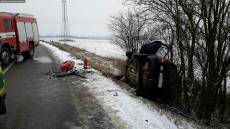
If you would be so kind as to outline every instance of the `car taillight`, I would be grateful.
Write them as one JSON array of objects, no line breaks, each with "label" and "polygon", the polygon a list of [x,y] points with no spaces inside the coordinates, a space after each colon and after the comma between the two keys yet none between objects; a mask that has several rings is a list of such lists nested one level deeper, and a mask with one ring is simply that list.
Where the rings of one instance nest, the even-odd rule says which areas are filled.
[{"label": "car taillight", "polygon": [[162,57],[158,57],[158,62],[159,64],[164,63],[168,61],[167,59]]}]

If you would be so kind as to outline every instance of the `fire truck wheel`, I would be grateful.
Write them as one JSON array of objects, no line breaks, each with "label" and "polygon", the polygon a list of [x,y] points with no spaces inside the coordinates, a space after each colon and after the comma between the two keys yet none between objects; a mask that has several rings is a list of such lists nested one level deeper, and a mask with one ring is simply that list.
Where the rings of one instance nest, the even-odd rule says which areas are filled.
[{"label": "fire truck wheel", "polygon": [[24,58],[24,59],[28,59],[33,58],[35,50],[34,49],[33,45],[30,43],[29,48],[29,50],[25,52],[22,53],[22,54]]},{"label": "fire truck wheel", "polygon": [[32,58],[34,57],[35,50],[33,44],[30,43],[29,48],[29,57]]},{"label": "fire truck wheel", "polygon": [[10,63],[11,59],[11,53],[9,48],[5,47],[3,47],[1,51],[1,55],[0,56],[1,60],[1,64],[4,66],[8,65]]}]

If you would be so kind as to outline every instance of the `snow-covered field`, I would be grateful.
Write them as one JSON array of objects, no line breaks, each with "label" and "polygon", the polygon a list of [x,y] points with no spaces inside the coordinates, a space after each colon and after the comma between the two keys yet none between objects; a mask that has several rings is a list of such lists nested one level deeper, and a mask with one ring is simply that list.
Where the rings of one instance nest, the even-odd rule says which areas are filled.
[{"label": "snow-covered field", "polygon": [[[64,43],[74,47],[80,48],[100,56],[107,57],[111,57],[124,59],[126,58],[125,53],[121,48],[113,44],[112,44],[110,40],[102,40],[84,39],[74,39],[73,38],[74,42],[67,42],[69,41],[64,42],[60,42],[60,43]],[[49,41],[54,41],[59,42],[59,39],[57,38],[44,38],[44,40]]]},{"label": "snow-covered field", "polygon": [[[87,75],[87,80],[82,84],[87,87],[91,93],[95,96],[98,101],[107,112],[115,124],[122,124],[124,128],[139,129],[191,129],[196,128],[196,126],[180,118],[171,117],[174,116],[165,111],[161,111],[158,107],[151,105],[150,101],[146,101],[133,95],[126,90],[121,88],[118,84],[109,79],[105,77],[99,72],[95,70],[92,70],[93,72]],[[61,50],[51,45],[44,43],[40,43],[44,46],[48,48],[57,59],[62,62],[68,59],[76,60],[77,64],[77,68],[82,69],[82,60],[77,60],[68,53]]]}]

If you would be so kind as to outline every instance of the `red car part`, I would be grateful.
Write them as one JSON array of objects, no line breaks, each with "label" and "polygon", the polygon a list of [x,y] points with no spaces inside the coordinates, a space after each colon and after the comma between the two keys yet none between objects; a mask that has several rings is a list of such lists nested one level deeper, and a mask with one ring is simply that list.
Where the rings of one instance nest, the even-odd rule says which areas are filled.
[{"label": "red car part", "polygon": [[68,60],[64,62],[60,65],[60,68],[61,72],[68,72],[73,71],[75,64],[75,62],[71,60]]}]

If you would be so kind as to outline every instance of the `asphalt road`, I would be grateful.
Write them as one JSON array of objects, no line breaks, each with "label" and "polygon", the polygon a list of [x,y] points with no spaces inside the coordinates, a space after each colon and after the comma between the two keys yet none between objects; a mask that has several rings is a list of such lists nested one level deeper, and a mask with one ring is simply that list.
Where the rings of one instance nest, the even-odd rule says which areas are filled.
[{"label": "asphalt road", "polygon": [[[28,60],[22,63],[17,63],[7,72],[5,76],[7,91],[7,96],[6,101],[8,112],[6,116],[0,116],[0,129],[88,129],[108,129],[115,128],[110,119],[105,112],[86,88],[81,85],[82,78],[75,76],[71,76],[63,78],[54,78],[47,74],[50,71],[56,71],[56,61],[51,57],[49,52],[43,47],[41,46],[36,49],[36,54],[34,60]],[[75,88],[77,84],[79,87]],[[72,89],[75,84],[74,90]]]}]

